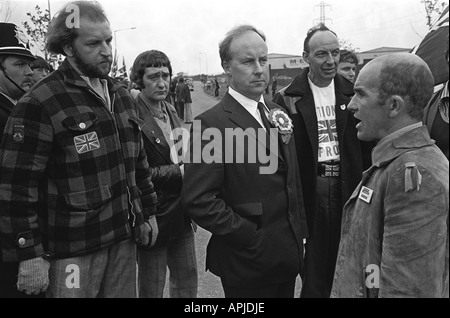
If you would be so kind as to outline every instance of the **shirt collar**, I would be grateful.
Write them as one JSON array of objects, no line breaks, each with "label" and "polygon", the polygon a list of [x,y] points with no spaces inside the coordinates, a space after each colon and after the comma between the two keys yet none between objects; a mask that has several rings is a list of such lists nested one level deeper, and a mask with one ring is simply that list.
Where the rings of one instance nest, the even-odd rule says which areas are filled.
[{"label": "shirt collar", "polygon": [[[258,102],[247,97],[243,95],[235,90],[230,86],[228,91],[231,96],[235,99],[247,110],[252,114],[254,114],[255,113],[257,108]],[[267,112],[267,107],[264,101],[263,95],[261,95],[259,102],[263,103],[265,106]]]},{"label": "shirt collar", "polygon": [[334,83],[334,77],[328,86],[320,87],[313,83],[313,82],[309,76],[308,77],[308,81],[310,85],[310,87],[315,87],[319,89],[333,89],[333,91],[335,86]]}]

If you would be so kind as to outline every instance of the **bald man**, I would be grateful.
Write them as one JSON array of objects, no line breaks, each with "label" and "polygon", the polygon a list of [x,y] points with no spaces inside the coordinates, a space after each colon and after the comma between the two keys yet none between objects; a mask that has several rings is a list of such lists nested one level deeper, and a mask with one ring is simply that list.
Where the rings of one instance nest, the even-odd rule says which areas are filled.
[{"label": "bald man", "polygon": [[355,84],[355,95],[348,106],[360,121],[356,126],[359,140],[378,142],[372,153],[372,166],[363,173],[363,178],[344,207],[341,237],[331,297],[449,297],[448,262],[449,251],[448,226],[449,200],[449,162],[430,137],[427,129],[421,122],[423,110],[433,92],[433,77],[426,63],[416,55],[407,53],[382,56],[373,60],[363,68]]}]

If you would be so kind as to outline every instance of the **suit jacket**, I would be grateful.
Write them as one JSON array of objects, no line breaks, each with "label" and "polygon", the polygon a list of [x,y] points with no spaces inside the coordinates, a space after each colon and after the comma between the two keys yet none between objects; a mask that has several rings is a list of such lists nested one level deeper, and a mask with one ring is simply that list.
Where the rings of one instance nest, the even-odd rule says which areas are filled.
[{"label": "suit jacket", "polygon": [[[140,96],[139,96],[136,100],[138,114],[143,135],[144,146],[147,156],[151,176],[158,199],[156,216],[159,230],[158,236],[154,247],[167,245],[169,240],[182,236],[186,229],[190,227],[190,218],[185,212],[180,203],[180,196],[183,181],[179,164],[174,164],[170,156],[170,147],[160,127]],[[180,128],[181,124],[174,107],[170,103],[163,102],[168,110],[169,120],[173,129]],[[148,247],[141,247],[140,248],[145,249]]]},{"label": "suit jacket", "polygon": [[[257,152],[255,147],[267,154],[269,145],[263,145],[263,139],[268,138],[263,130],[261,136],[252,135],[240,142],[225,136],[232,131],[262,129],[260,125],[228,92],[219,103],[196,118],[191,133],[191,150],[193,158],[186,157],[185,181],[182,193],[182,200],[188,212],[196,223],[212,233],[207,249],[206,269],[219,276],[225,285],[240,287],[256,287],[285,282],[294,278],[303,269],[303,240],[307,235],[307,231],[300,180],[295,155],[295,143],[292,139],[288,144],[282,143],[278,135],[281,153],[275,151],[270,153],[271,162],[277,162],[273,174],[261,174],[260,168],[264,165],[259,162],[257,155],[255,160],[251,160],[251,156]],[[208,162],[204,155],[213,146],[216,162]],[[210,133],[214,136],[211,140],[200,140]],[[270,109],[278,106],[266,100],[266,104]],[[238,146],[243,146],[243,151],[239,151],[232,143]],[[241,155],[242,163],[236,163]],[[201,148],[197,148],[201,141]]]},{"label": "suit jacket", "polygon": [[[293,81],[288,87],[281,90],[274,96],[274,101],[286,109],[293,119],[297,153],[308,222],[309,235],[314,235],[314,218],[317,199],[315,194],[318,164],[318,125],[314,97],[308,82],[308,77],[309,68],[305,68]],[[339,144],[341,180],[342,184],[341,201],[343,206],[361,179],[363,170],[369,168],[371,151],[375,143],[362,143],[357,139],[356,121],[353,114],[346,108],[353,94],[353,84],[338,74],[334,78],[336,103],[335,108],[337,132]]]}]

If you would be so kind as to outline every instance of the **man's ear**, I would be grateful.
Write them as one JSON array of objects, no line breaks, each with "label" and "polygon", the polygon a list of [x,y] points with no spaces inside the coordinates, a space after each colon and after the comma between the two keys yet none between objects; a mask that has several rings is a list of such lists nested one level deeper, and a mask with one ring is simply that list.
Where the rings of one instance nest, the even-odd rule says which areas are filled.
[{"label": "man's ear", "polygon": [[304,61],[309,64],[309,57],[308,53],[304,51],[302,54],[303,58]]},{"label": "man's ear", "polygon": [[388,99],[389,107],[389,117],[392,118],[396,117],[403,112],[405,112],[405,109],[406,105],[405,101],[401,96],[397,95],[393,95]]},{"label": "man's ear", "polygon": [[229,62],[222,62],[222,66],[223,70],[227,76],[231,76],[231,69],[230,64],[227,63]]},{"label": "man's ear", "polygon": [[223,61],[222,63],[222,67],[224,71],[227,75],[230,75],[230,67],[228,63],[229,62]]},{"label": "man's ear", "polygon": [[65,44],[64,46],[63,44],[63,49],[66,55],[66,56],[71,57],[73,57],[73,49],[71,44]]}]

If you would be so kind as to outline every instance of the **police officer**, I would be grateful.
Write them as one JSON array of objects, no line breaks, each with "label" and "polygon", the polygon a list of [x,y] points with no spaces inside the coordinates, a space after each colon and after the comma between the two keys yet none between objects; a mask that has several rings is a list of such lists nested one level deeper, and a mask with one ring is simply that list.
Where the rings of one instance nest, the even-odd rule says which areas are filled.
[{"label": "police officer", "polygon": [[[36,57],[30,52],[28,42],[26,37],[15,24],[2,22],[0,25],[0,140],[2,136],[4,128],[12,109],[20,98],[32,87],[32,81],[31,77],[33,73],[29,65]],[[13,298],[30,297],[24,293],[17,290],[16,285],[18,270],[18,262],[12,262],[4,263],[1,259],[1,250],[0,253],[0,298]]]}]

